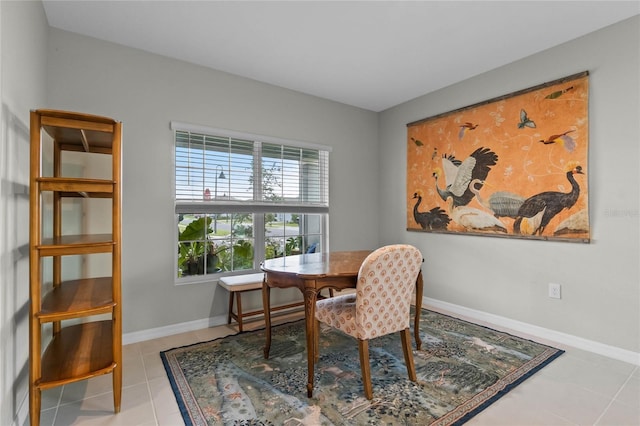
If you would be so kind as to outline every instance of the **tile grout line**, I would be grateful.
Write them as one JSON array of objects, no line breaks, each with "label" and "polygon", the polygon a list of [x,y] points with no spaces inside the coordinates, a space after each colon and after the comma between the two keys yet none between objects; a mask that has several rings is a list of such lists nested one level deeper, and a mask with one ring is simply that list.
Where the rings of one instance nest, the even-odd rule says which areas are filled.
[{"label": "tile grout line", "polygon": [[142,352],[140,349],[139,353],[143,366],[144,373],[145,377],[145,381],[147,388],[152,409],[155,425],[159,425],[159,421],[157,416],[156,409],[152,392],[148,377],[147,368]]},{"label": "tile grout line", "polygon": [[594,425],[598,424],[613,404],[617,399],[619,395],[625,387],[629,382],[638,369],[637,365],[631,372],[623,384],[619,388],[605,408],[603,410],[599,417],[595,420]]},{"label": "tile grout line", "polygon": [[57,420],[57,416],[58,412],[62,399],[66,386],[66,385],[62,387],[62,389],[58,398],[58,401],[55,407],[54,413],[52,421],[52,426],[55,426]]}]

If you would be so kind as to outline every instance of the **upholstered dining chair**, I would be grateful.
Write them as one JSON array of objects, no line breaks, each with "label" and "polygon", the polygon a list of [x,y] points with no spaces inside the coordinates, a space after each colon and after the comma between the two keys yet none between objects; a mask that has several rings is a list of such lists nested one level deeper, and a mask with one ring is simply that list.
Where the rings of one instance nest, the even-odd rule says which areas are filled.
[{"label": "upholstered dining chair", "polygon": [[359,350],[361,370],[365,397],[370,400],[373,396],[370,368],[368,340],[396,332],[400,333],[406,367],[410,380],[417,381],[410,340],[410,309],[415,283],[421,267],[423,258],[419,250],[411,245],[397,244],[380,247],[366,257],[359,270],[355,293],[347,294],[316,301],[315,347],[316,359],[318,359],[320,323],[324,323],[357,339]]}]

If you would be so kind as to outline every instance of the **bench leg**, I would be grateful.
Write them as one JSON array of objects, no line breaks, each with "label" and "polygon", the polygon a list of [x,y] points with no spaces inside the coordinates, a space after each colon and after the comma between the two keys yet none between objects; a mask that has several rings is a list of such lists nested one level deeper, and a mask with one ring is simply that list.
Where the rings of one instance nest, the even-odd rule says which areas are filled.
[{"label": "bench leg", "polygon": [[238,319],[239,331],[242,332],[243,330],[242,310],[241,297],[241,292],[236,292],[237,318]]},{"label": "bench leg", "polygon": [[228,317],[228,324],[231,324],[232,317],[233,303],[234,301],[233,296],[233,292],[229,292],[229,298]]}]

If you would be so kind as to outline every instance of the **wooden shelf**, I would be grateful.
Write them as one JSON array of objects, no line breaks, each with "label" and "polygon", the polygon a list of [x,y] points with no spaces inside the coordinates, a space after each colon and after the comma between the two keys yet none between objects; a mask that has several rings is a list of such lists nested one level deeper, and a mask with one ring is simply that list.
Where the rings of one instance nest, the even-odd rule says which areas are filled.
[{"label": "wooden shelf", "polygon": [[114,181],[108,180],[73,178],[51,177],[45,178],[37,178],[41,191],[69,192],[80,193],[86,193],[89,195],[94,193],[111,194],[113,193]]},{"label": "wooden shelf", "polygon": [[36,248],[42,257],[87,254],[104,253],[111,252],[115,243],[111,234],[81,234],[79,235],[69,235],[59,236],[42,240],[41,244],[36,245]]},{"label": "wooden shelf", "polygon": [[111,119],[87,114],[49,110],[39,110],[41,117],[41,124],[46,133],[59,143],[63,145],[63,150],[103,153],[107,154],[111,153],[114,128],[117,123]]},{"label": "wooden shelf", "polygon": [[41,310],[38,314],[41,323],[65,320],[87,316],[110,313],[115,305],[112,293],[112,277],[101,277],[99,278],[89,278],[62,282],[59,286],[55,287],[43,297]]},{"label": "wooden shelf", "polygon": [[57,192],[60,197],[65,198],[111,198],[112,194],[109,192],[102,193],[100,192],[93,192],[89,193],[83,192]]},{"label": "wooden shelf", "polygon": [[113,325],[111,320],[91,322],[65,327],[54,337],[42,356],[42,375],[37,385],[41,390],[81,380],[111,372],[116,365],[113,358]]},{"label": "wooden shelf", "polygon": [[[51,110],[31,110],[30,133],[30,218],[29,257],[30,270],[29,339],[29,418],[32,426],[39,426],[42,390],[108,373],[113,375],[114,412],[119,412],[121,407],[122,381],[121,230],[121,175],[121,123],[109,118],[80,113]],[[84,219],[77,211],[75,218],[68,217],[62,201],[64,197],[106,198],[110,201],[111,233],[99,234],[63,235],[63,223],[76,220],[79,229],[84,229]],[[91,270],[80,269],[86,276],[79,279],[62,281],[64,274],[62,257],[74,255],[89,256],[100,253],[110,253],[112,276],[95,278],[90,277]],[[95,159],[94,153],[106,155],[111,164],[111,179],[99,179],[94,176],[78,178],[61,176],[66,157],[62,151],[77,151],[74,160],[87,164]],[[42,154],[45,144],[53,145],[52,176],[41,176],[46,160]],[[44,323],[49,323],[54,336],[48,344],[42,338]],[[43,257],[52,257],[51,268],[43,271]],[[52,282],[53,288],[44,295],[44,280]],[[84,203],[77,203],[83,213],[92,212]],[[51,229],[52,238],[43,238],[43,229]],[[52,214],[45,214],[47,208],[51,209]],[[93,168],[87,166],[90,175]],[[44,198],[45,193],[53,195]]]}]

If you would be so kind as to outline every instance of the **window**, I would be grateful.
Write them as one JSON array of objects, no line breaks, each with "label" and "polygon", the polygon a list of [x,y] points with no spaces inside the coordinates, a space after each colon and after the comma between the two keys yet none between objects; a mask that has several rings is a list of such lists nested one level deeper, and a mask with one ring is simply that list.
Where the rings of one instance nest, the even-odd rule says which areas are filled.
[{"label": "window", "polygon": [[171,126],[175,135],[175,210],[177,225],[177,250],[176,277],[179,282],[195,282],[225,274],[258,271],[261,260],[293,254],[321,251],[327,246],[328,212],[328,169],[329,151],[327,147],[178,123],[173,122]]}]

